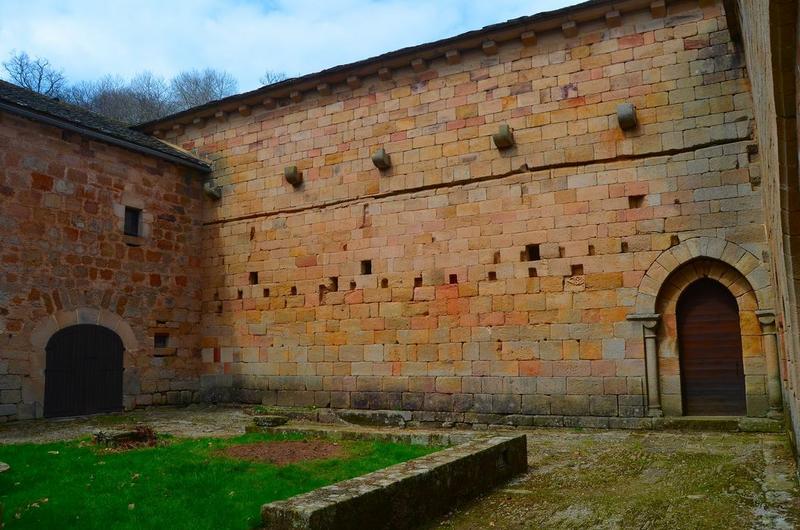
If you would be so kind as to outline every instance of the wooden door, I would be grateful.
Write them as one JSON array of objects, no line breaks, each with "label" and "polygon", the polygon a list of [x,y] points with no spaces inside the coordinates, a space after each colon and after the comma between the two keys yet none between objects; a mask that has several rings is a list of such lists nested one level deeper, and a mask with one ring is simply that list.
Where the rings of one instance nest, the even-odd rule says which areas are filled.
[{"label": "wooden door", "polygon": [[677,305],[677,325],[684,410],[686,415],[742,415],[746,414],[745,385],[742,355],[742,347],[738,307],[736,300],[727,288],[712,279],[701,279],[690,285],[682,294]]},{"label": "wooden door", "polygon": [[45,391],[44,413],[46,417],[72,416],[117,411],[122,409],[123,344],[118,335],[107,328],[94,325],[75,325],[61,330],[52,336],[46,348]]}]

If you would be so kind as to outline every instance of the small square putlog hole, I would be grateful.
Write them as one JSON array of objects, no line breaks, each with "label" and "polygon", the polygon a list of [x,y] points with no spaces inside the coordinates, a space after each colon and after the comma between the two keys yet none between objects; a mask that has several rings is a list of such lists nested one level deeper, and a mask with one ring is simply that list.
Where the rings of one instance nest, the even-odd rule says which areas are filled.
[{"label": "small square putlog hole", "polygon": [[630,209],[636,208],[640,208],[644,206],[645,195],[633,195],[628,197],[629,207]]},{"label": "small square putlog hole", "polygon": [[237,299],[243,299],[243,291],[242,289],[238,289],[237,292]]},{"label": "small square putlog hole", "polygon": [[164,348],[168,347],[169,335],[168,333],[155,333],[154,338],[154,348]]},{"label": "small square putlog hole", "polygon": [[269,297],[270,295],[270,289],[268,288],[264,288],[263,291],[263,297]]},{"label": "small square putlog hole", "polygon": [[571,275],[574,276],[579,276],[584,274],[584,269],[582,264],[575,264],[571,266]]},{"label": "small square putlog hole", "polygon": [[541,259],[540,252],[539,244],[529,244],[525,246],[524,256],[526,261],[537,261]]},{"label": "small square putlog hole", "polygon": [[532,267],[528,268],[528,276],[529,278],[533,278],[537,277],[537,270],[535,267]]},{"label": "small square putlog hole", "polygon": [[420,276],[414,278],[414,287],[422,287],[423,283],[423,278]]},{"label": "small square putlog hole", "polygon": [[496,271],[489,271],[488,274],[488,280],[491,281],[496,281],[497,279],[497,275]]},{"label": "small square putlog hole", "polygon": [[381,288],[387,288],[389,287],[389,283],[387,278],[383,278],[382,280],[381,278]]},{"label": "small square putlog hole", "polygon": [[370,260],[362,260],[360,264],[360,268],[362,276],[363,275],[368,275],[372,274],[372,261]]},{"label": "small square putlog hole", "polygon": [[250,285],[254,285],[258,284],[259,280],[259,273],[256,271],[251,271],[249,274],[249,283]]},{"label": "small square putlog hole", "polygon": [[291,295],[297,295],[297,288],[296,286],[292,286],[290,290]]},{"label": "small square putlog hole", "polygon": [[450,274],[449,277],[449,283],[452,284],[457,284],[458,282],[458,278],[457,274]]}]

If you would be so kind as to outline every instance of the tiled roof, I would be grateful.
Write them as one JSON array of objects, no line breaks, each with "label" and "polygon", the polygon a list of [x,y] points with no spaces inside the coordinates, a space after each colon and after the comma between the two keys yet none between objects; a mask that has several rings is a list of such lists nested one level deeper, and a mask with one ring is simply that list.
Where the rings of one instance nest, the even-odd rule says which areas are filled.
[{"label": "tiled roof", "polygon": [[203,171],[210,171],[209,163],[184,150],[141,132],[130,128],[124,124],[78,107],[34,92],[10,83],[0,80],[0,110],[4,110],[58,126],[64,126],[90,135],[102,141],[185,165]]},{"label": "tiled roof", "polygon": [[404,48],[359,61],[330,68],[298,77],[291,78],[247,92],[230,96],[134,126],[140,131],[155,131],[166,124],[181,123],[191,123],[191,116],[213,115],[214,109],[233,110],[241,103],[257,104],[264,96],[288,97],[290,90],[310,90],[322,81],[330,83],[344,82],[347,75],[370,75],[377,72],[379,66],[398,67],[409,57],[421,57],[428,59],[438,57],[450,49],[457,49],[461,46],[476,47],[486,38],[490,37],[500,42],[514,38],[522,32],[534,29],[541,31],[561,29],[561,24],[568,20],[579,21],[584,18],[588,20],[601,17],[610,9],[629,11],[647,5],[649,0],[588,0],[559,9],[516,18],[436,41]]}]

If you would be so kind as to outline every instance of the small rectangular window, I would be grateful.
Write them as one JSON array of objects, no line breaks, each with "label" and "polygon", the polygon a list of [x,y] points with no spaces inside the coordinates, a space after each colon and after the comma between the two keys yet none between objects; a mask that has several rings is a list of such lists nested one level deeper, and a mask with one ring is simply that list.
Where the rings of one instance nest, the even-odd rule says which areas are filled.
[{"label": "small rectangular window", "polygon": [[124,230],[124,234],[130,236],[139,237],[141,234],[141,209],[125,206]]},{"label": "small rectangular window", "polygon": [[257,271],[251,271],[249,274],[249,281],[250,285],[257,285],[259,282],[259,275]]}]

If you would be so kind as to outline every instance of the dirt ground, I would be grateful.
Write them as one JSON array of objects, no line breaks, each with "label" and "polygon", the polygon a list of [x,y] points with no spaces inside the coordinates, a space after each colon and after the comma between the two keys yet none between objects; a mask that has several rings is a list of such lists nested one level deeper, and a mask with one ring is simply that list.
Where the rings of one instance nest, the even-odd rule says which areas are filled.
[{"label": "dirt ground", "polygon": [[223,452],[228,457],[260,462],[268,462],[280,466],[302,461],[332,458],[342,455],[343,449],[340,444],[322,440],[301,440],[297,441],[282,441],[262,442],[237,445],[226,448]]},{"label": "dirt ground", "polygon": [[[550,429],[520,430],[528,435],[529,471],[508,484],[468,504],[455,507],[448,515],[430,523],[424,530],[527,529],[787,529],[800,528],[800,496],[793,457],[786,437],[780,434],[716,433]],[[155,408],[128,413],[66,420],[41,420],[0,424],[0,444],[67,440],[143,421],[157,432],[184,437],[227,436],[242,434],[252,418],[239,408],[194,405],[186,408]]]}]

